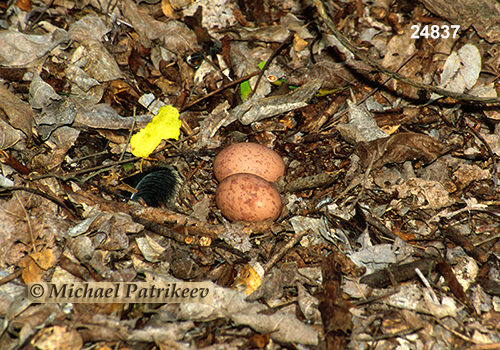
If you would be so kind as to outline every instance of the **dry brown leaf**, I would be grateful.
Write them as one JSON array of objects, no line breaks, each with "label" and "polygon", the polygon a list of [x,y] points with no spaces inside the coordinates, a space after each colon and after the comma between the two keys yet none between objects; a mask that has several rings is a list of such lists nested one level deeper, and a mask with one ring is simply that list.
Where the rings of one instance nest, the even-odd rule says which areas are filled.
[{"label": "dry brown leaf", "polygon": [[0,96],[3,96],[0,100],[0,107],[5,113],[10,123],[13,127],[22,131],[30,138],[32,137],[33,111],[30,105],[19,98],[11,92],[2,84],[0,84]]},{"label": "dry brown leaf", "polygon": [[372,168],[376,169],[391,163],[401,163],[410,160],[422,159],[428,163],[433,162],[436,158],[445,153],[446,149],[445,145],[433,138],[425,134],[409,133],[398,133],[386,138],[379,139],[365,143],[360,144],[357,149],[357,152],[361,158],[363,167],[367,168],[373,160]]},{"label": "dry brown leaf", "polygon": [[30,256],[37,265],[41,268],[45,270],[51,268],[54,264],[56,260],[52,249],[47,249],[41,252],[37,252],[30,254]]},{"label": "dry brown leaf", "polygon": [[26,12],[30,12],[32,8],[31,4],[31,0],[17,0],[15,5],[21,10]]},{"label": "dry brown leaf", "polygon": [[397,190],[398,198],[405,198],[412,197],[412,204],[414,208],[425,209],[432,209],[436,210],[448,207],[455,203],[454,199],[449,197],[449,193],[444,188],[442,184],[436,181],[425,180],[418,178],[412,178],[401,184],[394,187]]},{"label": "dry brown leaf", "polygon": [[380,128],[388,135],[391,135],[395,133],[399,128],[402,125],[394,125],[392,126],[385,126]]},{"label": "dry brown leaf", "polygon": [[182,22],[171,20],[166,23],[161,21],[156,20],[140,8],[131,0],[124,0],[120,2],[123,14],[131,23],[141,39],[142,46],[151,47],[154,40],[159,40],[162,46],[170,51],[182,56],[188,51],[194,51],[198,47],[195,33]]},{"label": "dry brown leaf", "polygon": [[161,6],[163,14],[168,18],[173,19],[175,19],[175,16],[174,11],[171,5],[169,0],[162,0],[161,2]]},{"label": "dry brown leaf", "polygon": [[359,74],[363,75],[367,74],[371,71],[370,67],[365,64],[356,61],[348,64],[344,63],[336,63],[328,61],[323,61],[316,64],[306,72],[302,70],[291,76],[286,80],[290,85],[301,86],[315,79],[320,79],[322,82],[321,89],[335,89],[344,86],[356,83],[357,79],[355,74]]},{"label": "dry brown leaf", "polygon": [[48,249],[41,252],[36,252],[24,257],[22,261],[18,265],[25,268],[22,273],[22,277],[26,284],[32,282],[38,282],[42,281],[42,279],[47,269],[48,269],[54,265],[56,261],[52,249]]},{"label": "dry brown leaf", "polygon": [[459,0],[455,1],[437,0],[423,0],[422,3],[426,9],[440,17],[445,19],[452,23],[459,26],[461,32],[472,26],[478,35],[489,42],[494,43],[500,42],[500,16],[500,9],[497,2],[493,0]]},{"label": "dry brown leaf", "polygon": [[235,279],[233,283],[232,288],[248,295],[252,294],[261,284],[261,277],[255,269],[249,264],[243,266],[239,274]]},{"label": "dry brown leaf", "polygon": [[9,124],[0,119],[0,149],[2,150],[7,149],[13,146],[20,140],[21,140],[23,133],[18,130],[14,128]]},{"label": "dry brown leaf", "polygon": [[55,326],[42,329],[33,339],[31,343],[36,349],[45,350],[51,349],[54,350],[80,350],[83,345],[83,340],[79,333],[75,329],[69,330],[59,326]]},{"label": "dry brown leaf", "polygon": [[25,215],[23,207],[19,204],[27,201],[27,195],[23,193],[16,193],[16,195],[7,202],[3,203],[0,207],[0,242],[3,242],[0,245],[0,266],[5,266],[5,264],[14,264],[18,261],[21,260],[25,253],[16,242],[29,242],[30,238],[27,227],[26,221],[23,219]]}]

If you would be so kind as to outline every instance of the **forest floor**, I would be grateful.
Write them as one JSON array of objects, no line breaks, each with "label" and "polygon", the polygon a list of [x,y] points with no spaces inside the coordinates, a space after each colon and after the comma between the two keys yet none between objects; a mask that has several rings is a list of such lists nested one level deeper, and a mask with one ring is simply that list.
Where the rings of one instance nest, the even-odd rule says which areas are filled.
[{"label": "forest floor", "polygon": [[[500,153],[500,10],[494,0],[457,1],[452,4],[441,0],[310,1],[244,0],[13,0],[0,4],[0,268],[0,349],[250,349],[500,349],[500,200],[498,157]],[[235,213],[252,207],[256,202],[223,197],[214,170],[214,158],[229,145],[246,142],[257,143],[276,153],[285,163],[285,175],[261,182],[268,192],[278,194],[283,205],[262,203],[263,221],[249,221]],[[81,300],[70,293],[90,282],[96,288],[184,285],[210,291],[210,302],[169,302],[157,299],[127,301],[124,297]],[[55,303],[35,296],[38,286],[66,288],[68,298]],[[146,194],[138,201],[131,200],[132,193],[142,194],[137,179],[145,176]],[[257,168],[262,159],[250,159],[249,168]],[[241,189],[252,192],[252,185],[244,183]]]}]

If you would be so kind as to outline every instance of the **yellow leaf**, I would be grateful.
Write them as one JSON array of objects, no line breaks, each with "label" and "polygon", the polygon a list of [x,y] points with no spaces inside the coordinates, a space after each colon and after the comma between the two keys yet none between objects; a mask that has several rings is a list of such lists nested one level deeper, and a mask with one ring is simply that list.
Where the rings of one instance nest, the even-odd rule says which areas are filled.
[{"label": "yellow leaf", "polygon": [[158,113],[148,125],[137,133],[133,135],[130,141],[132,153],[134,156],[146,158],[153,152],[163,139],[173,139],[178,140],[180,133],[181,122],[178,110],[172,106],[168,105],[160,108]]},{"label": "yellow leaf", "polygon": [[39,282],[43,280],[43,277],[48,269],[55,265],[56,260],[51,249],[48,249],[41,252],[36,252],[26,256],[19,262],[19,266],[24,268],[22,272],[22,277],[25,283],[34,282]]},{"label": "yellow leaf", "polygon": [[241,292],[247,295],[252,294],[261,284],[261,278],[257,271],[249,264],[243,266],[239,274],[235,279],[231,288]]},{"label": "yellow leaf", "polygon": [[390,125],[384,126],[383,125],[382,130],[389,135],[391,135],[397,131],[401,125],[399,124],[400,125],[388,126]]},{"label": "yellow leaf", "polygon": [[169,0],[162,0],[161,2],[161,6],[163,14],[168,18],[171,19],[175,19],[175,16],[174,11],[171,4]]},{"label": "yellow leaf", "polygon": [[37,252],[30,254],[31,257],[38,266],[43,269],[46,270],[52,267],[56,261],[56,259],[54,255],[53,254],[53,250],[51,249],[47,249],[41,252]]},{"label": "yellow leaf", "polygon": [[30,12],[32,8],[30,0],[18,0],[15,4],[19,9],[26,12]]}]

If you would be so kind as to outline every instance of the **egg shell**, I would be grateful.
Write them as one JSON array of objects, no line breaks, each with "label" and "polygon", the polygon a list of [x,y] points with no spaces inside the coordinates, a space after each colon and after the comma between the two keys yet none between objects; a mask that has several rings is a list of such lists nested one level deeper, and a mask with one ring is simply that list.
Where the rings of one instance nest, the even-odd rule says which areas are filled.
[{"label": "egg shell", "polygon": [[233,174],[240,173],[250,173],[261,177],[270,182],[275,182],[285,171],[285,165],[281,157],[274,151],[262,145],[254,143],[238,143],[230,146],[221,151],[216,157],[214,161],[214,172],[215,176],[220,183],[227,177]]},{"label": "egg shell", "polygon": [[261,221],[268,219],[276,220],[280,215],[282,208],[282,203],[280,195],[273,185],[262,178],[253,174],[243,173],[237,173],[229,176],[222,181],[217,188],[216,193],[216,204],[226,218],[231,221],[248,221],[252,222]]}]

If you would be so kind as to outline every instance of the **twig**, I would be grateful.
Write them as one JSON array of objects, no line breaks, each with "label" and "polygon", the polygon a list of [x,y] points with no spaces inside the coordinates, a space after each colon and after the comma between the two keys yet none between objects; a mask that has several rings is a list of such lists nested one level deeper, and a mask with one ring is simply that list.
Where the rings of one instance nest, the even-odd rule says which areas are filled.
[{"label": "twig", "polygon": [[496,342],[498,343],[477,344],[475,344],[474,346],[467,348],[470,350],[495,350],[500,348],[500,343]]},{"label": "twig", "polygon": [[217,89],[195,101],[190,103],[182,108],[181,108],[180,112],[183,112],[187,110],[193,106],[206,99],[217,94],[226,89],[236,85],[251,78],[251,77],[255,76],[260,73],[260,70],[252,73],[248,75],[235,80],[228,84],[221,87],[221,88]]},{"label": "twig", "polygon": [[68,211],[74,218],[78,218],[79,217],[76,212],[70,208],[63,202],[57,198],[39,190],[27,187],[19,186],[14,186],[16,187],[12,187],[0,190],[0,193],[12,192],[13,191],[24,191],[32,193],[43,197],[51,201]]},{"label": "twig", "polygon": [[463,119],[463,120],[465,124],[470,130],[475,137],[485,146],[492,161],[493,183],[493,191],[495,192],[497,191],[498,181],[497,164],[496,160],[496,156],[493,152],[491,148],[484,138],[473,128],[469,125],[465,119]]},{"label": "twig", "polygon": [[431,298],[434,303],[439,304],[439,301],[427,278],[426,278],[418,267],[417,268],[416,266],[415,271],[420,278],[423,283],[427,289]]},{"label": "twig", "polygon": [[419,331],[424,327],[422,326],[418,326],[415,328],[400,331],[395,333],[391,333],[377,336],[373,336],[371,342],[375,341],[387,339],[398,338],[415,333]]},{"label": "twig", "polygon": [[269,272],[276,262],[282,258],[286,253],[289,249],[290,249],[301,240],[303,236],[310,232],[308,231],[310,230],[305,230],[300,233],[296,235],[280,249],[281,250],[274,255],[273,255],[269,261],[265,264],[264,269],[266,273]]},{"label": "twig", "polygon": [[36,240],[33,234],[33,228],[31,222],[30,217],[25,207],[21,201],[19,197],[18,193],[16,193],[15,196],[18,202],[24,213],[26,222],[27,224],[30,237],[33,248],[34,253],[38,253],[38,251],[36,247]]},{"label": "twig", "polygon": [[464,335],[452,329],[442,322],[436,317],[435,316],[434,321],[437,323],[442,327],[456,336],[468,342],[479,345],[484,345],[475,340]]},{"label": "twig", "polygon": [[115,166],[132,162],[136,161],[143,158],[137,157],[133,157],[131,158],[119,161],[109,164],[102,165],[90,168],[84,169],[79,170],[74,172],[65,174],[66,175],[61,175],[54,173],[50,173],[44,174],[37,176],[31,177],[30,180],[36,180],[50,177],[54,177],[66,181],[75,177],[75,176],[107,168],[111,168]]},{"label": "twig", "polygon": [[327,14],[321,0],[313,0],[314,4],[325,23],[339,42],[358,58],[378,71],[405,84],[426,90],[441,95],[464,101],[470,102],[481,103],[500,104],[500,98],[486,98],[473,96],[460,93],[451,92],[435,86],[419,83],[391,70],[386,68],[370,59],[362,53],[355,47],[341,34]]},{"label": "twig", "polygon": [[[367,93],[358,101],[356,103],[357,106],[361,105],[364,102],[371,96],[372,96],[378,91],[388,82],[393,78],[389,77],[374,89],[368,93]],[[322,127],[322,130],[325,130],[329,128],[336,122],[342,118],[342,117],[348,113],[349,109],[347,108],[342,111],[338,113],[335,117]],[[416,56],[416,51],[415,53],[406,59],[396,70],[396,72],[398,72],[412,59]]]},{"label": "twig", "polygon": [[485,240],[474,244],[473,243],[474,247],[478,247],[486,243],[488,243],[495,240],[500,239],[500,234],[498,234]]},{"label": "twig", "polygon": [[5,277],[1,279],[0,280],[0,286],[9,282],[21,276],[22,272],[23,272],[24,268],[19,268],[19,269]]},{"label": "twig", "polygon": [[139,217],[132,216],[133,220],[138,223],[144,226],[146,229],[180,243],[186,244],[186,241],[189,241],[191,246],[198,245],[200,237],[196,236],[190,236],[190,235],[178,232],[170,228],[150,221]]},{"label": "twig", "polygon": [[137,120],[136,117],[136,106],[134,106],[133,109],[133,116],[134,120],[128,136],[127,141],[125,144],[125,147],[124,147],[120,156],[119,161],[122,161],[127,148],[126,146],[129,144],[135,128]]},{"label": "twig", "polygon": [[375,157],[375,153],[373,153],[370,163],[368,167],[365,172],[362,182],[362,187],[356,198],[352,204],[348,207],[347,211],[350,212],[358,202],[360,199],[366,188],[366,185],[368,181],[368,178],[372,169]]},{"label": "twig", "polygon": [[253,95],[257,89],[263,75],[271,63],[274,59],[289,42],[293,37],[295,34],[295,32],[292,32],[279,46],[271,55],[261,70],[255,85],[251,92],[249,94],[246,100],[250,100]]},{"label": "twig", "polygon": [[5,11],[2,17],[5,19],[7,19],[9,11],[9,9],[18,1],[16,0],[8,0],[6,4],[5,5]]},{"label": "twig", "polygon": [[387,237],[391,238],[391,239],[395,240],[399,237],[395,234],[382,223],[368,211],[366,211],[365,213],[364,211],[365,217],[365,219],[368,224],[374,227],[383,234]]},{"label": "twig", "polygon": [[457,245],[458,245],[464,249],[466,253],[477,261],[483,264],[487,262],[488,256],[486,251],[480,247],[474,247],[469,241],[469,240],[459,233],[457,229],[452,226],[444,226],[442,231],[447,239]]},{"label": "twig", "polygon": [[14,169],[21,174],[26,175],[32,172],[31,171],[30,169],[29,169],[17,160],[10,155],[4,150],[0,150],[0,162],[4,164],[8,165]]},{"label": "twig", "polygon": [[[121,202],[122,211],[128,211],[134,221],[140,219],[144,219],[156,224],[163,225],[168,225],[172,227],[181,226],[185,235],[210,237],[210,239],[215,240],[225,235],[228,230],[232,230],[236,232],[241,232],[242,235],[247,235],[264,233],[268,233],[275,224],[275,223],[267,221],[242,223],[220,224],[209,224],[196,219],[191,216],[178,213],[167,209],[151,207],[146,207],[136,203],[126,204]],[[92,200],[99,201],[104,204],[108,202],[115,204],[116,202],[107,201],[96,196],[92,196]]]},{"label": "twig", "polygon": [[[49,1],[43,9],[39,14],[38,17],[27,26],[26,31],[30,31],[33,27],[36,24],[52,5],[54,2],[54,0],[49,0]],[[33,14],[33,11],[32,12]],[[29,21],[29,18],[28,19]]]}]

